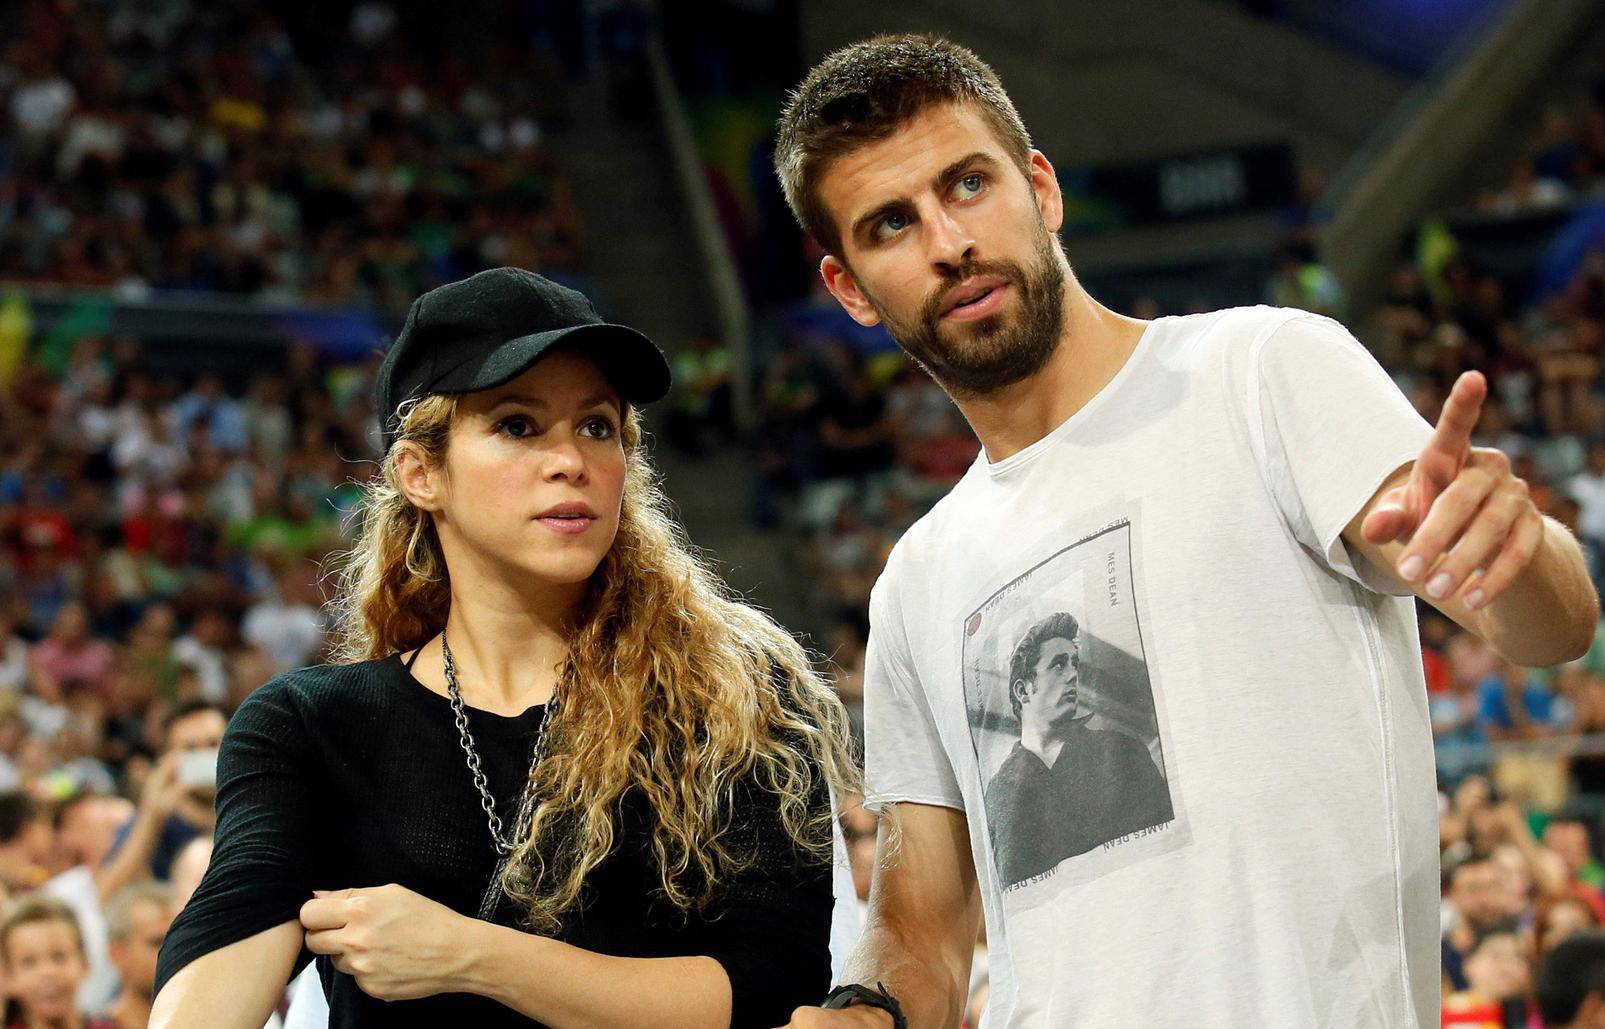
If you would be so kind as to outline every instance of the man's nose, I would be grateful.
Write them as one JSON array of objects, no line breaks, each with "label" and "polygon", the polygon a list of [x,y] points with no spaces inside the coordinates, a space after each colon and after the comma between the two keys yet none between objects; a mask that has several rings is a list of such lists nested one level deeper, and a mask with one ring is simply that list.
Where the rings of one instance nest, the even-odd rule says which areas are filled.
[{"label": "man's nose", "polygon": [[928,250],[931,262],[945,270],[957,269],[975,257],[976,242],[967,227],[952,217],[945,209],[939,207],[926,217]]}]

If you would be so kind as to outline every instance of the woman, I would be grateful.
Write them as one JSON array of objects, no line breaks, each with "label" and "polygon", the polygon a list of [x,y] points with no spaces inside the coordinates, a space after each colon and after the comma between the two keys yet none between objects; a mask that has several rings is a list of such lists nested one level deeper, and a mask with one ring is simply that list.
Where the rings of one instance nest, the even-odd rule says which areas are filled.
[{"label": "woman", "polygon": [[233,718],[219,761],[217,849],[201,886],[166,936],[152,1026],[260,1026],[297,965],[303,939],[318,959],[334,1025],[775,1026],[829,989],[830,792],[856,788],[842,709],[792,639],[760,613],[727,599],[677,536],[645,460],[634,405],[662,397],[669,379],[661,353],[637,332],[601,323],[584,298],[527,272],[499,268],[421,296],[379,373],[388,448],[339,597],[341,662],[285,674],[256,691]]}]

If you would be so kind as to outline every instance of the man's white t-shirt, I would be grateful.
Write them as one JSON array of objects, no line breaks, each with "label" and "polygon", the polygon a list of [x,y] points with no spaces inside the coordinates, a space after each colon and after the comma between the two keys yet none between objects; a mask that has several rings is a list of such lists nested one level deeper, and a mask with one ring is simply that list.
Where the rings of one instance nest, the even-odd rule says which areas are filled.
[{"label": "man's white t-shirt", "polygon": [[[1151,321],[1129,361],[1093,400],[1041,440],[996,464],[981,455],[956,488],[899,541],[872,595],[865,706],[868,785],[873,799],[949,806],[966,812],[988,927],[991,984],[986,1026],[1427,1028],[1439,1021],[1438,869],[1433,748],[1413,604],[1346,546],[1340,534],[1388,476],[1418,455],[1432,432],[1365,349],[1337,322],[1296,310],[1255,306]],[[1024,704],[1059,703],[1058,749],[1023,745]]]}]

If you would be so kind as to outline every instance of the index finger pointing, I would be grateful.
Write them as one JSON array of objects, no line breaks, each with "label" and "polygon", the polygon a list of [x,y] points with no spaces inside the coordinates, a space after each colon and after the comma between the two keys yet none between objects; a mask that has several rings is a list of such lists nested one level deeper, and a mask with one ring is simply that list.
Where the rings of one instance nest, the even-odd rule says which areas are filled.
[{"label": "index finger pointing", "polygon": [[1487,381],[1479,371],[1468,371],[1458,378],[1447,399],[1428,447],[1428,451],[1437,451],[1452,457],[1458,463],[1463,459],[1470,445],[1471,436],[1480,416],[1481,408],[1487,394]]}]

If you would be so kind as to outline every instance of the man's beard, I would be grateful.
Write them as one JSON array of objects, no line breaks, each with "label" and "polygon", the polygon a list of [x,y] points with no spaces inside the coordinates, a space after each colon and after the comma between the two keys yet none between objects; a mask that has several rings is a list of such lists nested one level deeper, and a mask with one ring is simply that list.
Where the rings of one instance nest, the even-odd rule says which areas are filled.
[{"label": "man's beard", "polygon": [[[1063,329],[1064,270],[1058,259],[1057,242],[1043,227],[1030,268],[1008,261],[967,261],[932,289],[916,320],[904,321],[893,316],[871,295],[864,293],[898,344],[955,398],[965,399],[989,395],[1039,372],[1058,347]],[[941,311],[945,293],[965,280],[982,275],[1001,277],[1018,292],[1018,311],[1011,322],[1006,312],[948,325],[949,337],[942,337]]]}]

